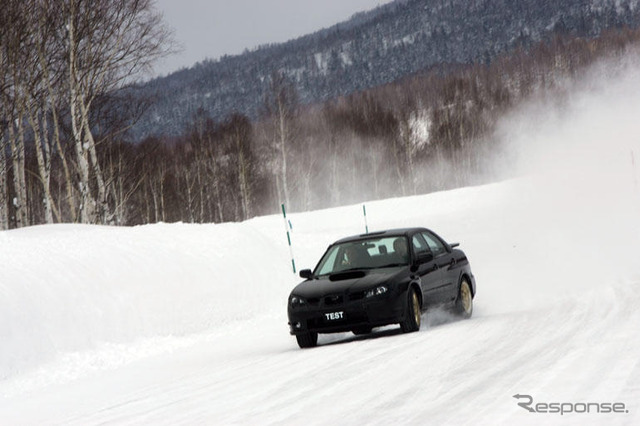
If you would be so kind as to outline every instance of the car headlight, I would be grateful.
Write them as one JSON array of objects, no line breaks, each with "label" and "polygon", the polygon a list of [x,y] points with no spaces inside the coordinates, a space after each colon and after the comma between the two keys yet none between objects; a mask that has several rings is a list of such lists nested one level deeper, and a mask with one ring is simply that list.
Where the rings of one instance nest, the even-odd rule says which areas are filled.
[{"label": "car headlight", "polygon": [[298,307],[305,306],[306,304],[306,300],[298,296],[291,296],[290,299],[290,305],[293,307]]},{"label": "car headlight", "polygon": [[378,296],[384,294],[389,290],[386,286],[379,286],[375,288],[370,290],[369,290],[365,293],[365,297],[370,298],[368,297]]}]

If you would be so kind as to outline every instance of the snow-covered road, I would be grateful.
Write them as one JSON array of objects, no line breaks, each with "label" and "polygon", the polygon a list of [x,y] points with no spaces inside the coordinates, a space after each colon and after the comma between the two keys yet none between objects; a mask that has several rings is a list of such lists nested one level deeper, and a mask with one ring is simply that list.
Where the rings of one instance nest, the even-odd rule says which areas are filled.
[{"label": "snow-covered road", "polygon": [[[576,424],[637,424],[640,366],[638,339],[631,339],[640,321],[639,313],[616,309],[620,297],[638,299],[637,284],[634,291],[608,291],[605,297],[587,296],[583,305],[570,303],[530,312],[495,315],[479,315],[472,321],[434,325],[412,335],[402,335],[392,328],[375,334],[374,338],[344,337],[311,351],[300,351],[283,332],[281,318],[265,317],[243,323],[224,332],[210,334],[179,350],[131,363],[114,371],[102,371],[64,386],[55,386],[5,401],[11,407],[2,411],[8,424],[32,423],[99,424],[109,423],[126,424],[386,424],[393,421],[403,424],[536,424],[553,422]],[[517,406],[512,394],[530,394],[538,401],[626,402],[630,414],[534,415]]]}]

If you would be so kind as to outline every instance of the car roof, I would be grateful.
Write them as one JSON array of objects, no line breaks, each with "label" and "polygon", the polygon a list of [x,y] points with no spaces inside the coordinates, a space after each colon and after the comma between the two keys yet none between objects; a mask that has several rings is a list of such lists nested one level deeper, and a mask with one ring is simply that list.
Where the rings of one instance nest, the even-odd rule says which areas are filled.
[{"label": "car roof", "polygon": [[427,229],[422,227],[415,227],[411,228],[401,228],[370,232],[365,234],[354,235],[337,240],[331,245],[342,243],[363,240],[380,237],[406,236],[415,232],[422,231],[427,231]]}]

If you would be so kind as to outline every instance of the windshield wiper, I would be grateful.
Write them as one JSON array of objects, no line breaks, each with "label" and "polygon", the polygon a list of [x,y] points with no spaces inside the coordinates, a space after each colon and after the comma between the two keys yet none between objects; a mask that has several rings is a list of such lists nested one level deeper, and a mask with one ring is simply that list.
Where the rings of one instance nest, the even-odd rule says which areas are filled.
[{"label": "windshield wiper", "polygon": [[404,263],[390,263],[392,264],[388,264],[381,266],[377,267],[379,268],[387,268],[392,267],[405,266],[408,264]]},{"label": "windshield wiper", "polygon": [[362,270],[366,270],[373,269],[373,267],[365,266],[360,266],[362,267],[357,267],[345,269],[337,271],[335,271],[331,274],[336,274],[346,272]]}]

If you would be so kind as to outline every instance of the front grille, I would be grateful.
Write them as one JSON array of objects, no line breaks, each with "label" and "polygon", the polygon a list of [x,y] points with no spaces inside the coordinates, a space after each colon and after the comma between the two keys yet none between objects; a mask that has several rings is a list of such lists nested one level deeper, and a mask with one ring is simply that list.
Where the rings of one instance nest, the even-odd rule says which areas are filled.
[{"label": "front grille", "polygon": [[333,306],[342,304],[344,299],[342,295],[332,295],[330,296],[326,296],[324,299],[324,304],[327,306]]},{"label": "front grille", "polygon": [[364,298],[365,296],[365,292],[357,292],[349,294],[349,300],[351,301],[360,300]]}]

